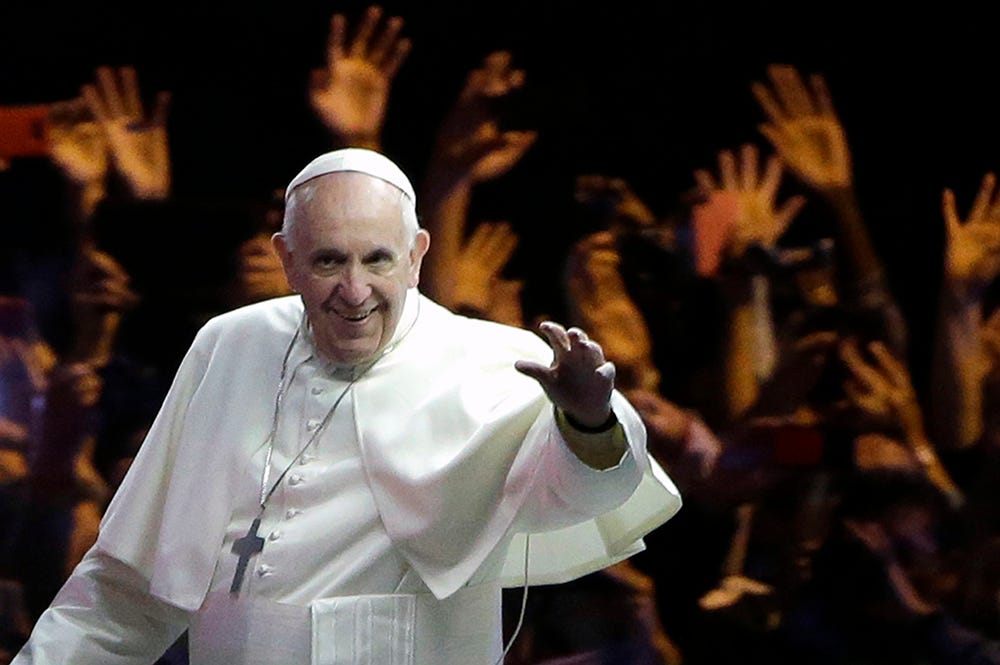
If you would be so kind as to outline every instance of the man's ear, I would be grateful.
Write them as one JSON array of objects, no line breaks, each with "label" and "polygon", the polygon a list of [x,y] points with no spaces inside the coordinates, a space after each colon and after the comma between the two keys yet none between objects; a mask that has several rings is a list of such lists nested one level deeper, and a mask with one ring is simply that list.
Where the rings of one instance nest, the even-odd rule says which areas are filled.
[{"label": "man's ear", "polygon": [[430,244],[430,235],[425,229],[419,229],[412,244],[410,251],[410,272],[408,284],[410,288],[416,287],[419,282],[419,276],[422,260],[428,249]]},{"label": "man's ear", "polygon": [[272,244],[281,260],[286,279],[293,292],[299,292],[296,276],[296,272],[293,267],[292,254],[288,241],[283,233],[279,232],[273,235],[271,239]]}]

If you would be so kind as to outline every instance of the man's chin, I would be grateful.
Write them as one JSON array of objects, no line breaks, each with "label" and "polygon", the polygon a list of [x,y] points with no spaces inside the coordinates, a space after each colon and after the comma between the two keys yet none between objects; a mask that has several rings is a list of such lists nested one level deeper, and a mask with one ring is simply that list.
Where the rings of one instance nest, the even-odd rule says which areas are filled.
[{"label": "man's chin", "polygon": [[357,340],[358,343],[340,342],[320,348],[322,355],[336,364],[341,365],[358,365],[374,359],[382,349],[378,344],[368,343]]}]

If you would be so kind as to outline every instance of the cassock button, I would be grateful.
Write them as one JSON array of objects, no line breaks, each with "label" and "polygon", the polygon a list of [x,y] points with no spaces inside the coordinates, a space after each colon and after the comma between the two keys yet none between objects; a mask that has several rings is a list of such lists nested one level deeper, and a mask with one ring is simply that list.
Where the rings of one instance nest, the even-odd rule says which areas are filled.
[{"label": "cassock button", "polygon": [[271,575],[273,572],[273,567],[266,564],[261,564],[257,569],[257,573],[258,577],[265,577]]},{"label": "cassock button", "polygon": [[307,422],[306,427],[308,431],[315,431],[318,427],[321,421],[314,419],[312,419]]},{"label": "cassock button", "polygon": [[300,465],[306,465],[312,462],[315,458],[315,456],[307,453],[301,456],[299,461]]},{"label": "cassock button", "polygon": [[289,477],[289,485],[296,486],[302,483],[304,479],[300,474],[294,474]]},{"label": "cassock button", "polygon": [[286,519],[291,519],[295,517],[301,513],[301,510],[294,508],[289,508],[285,514]]},{"label": "cassock button", "polygon": [[281,536],[281,532],[277,530],[270,532],[269,537],[268,537],[270,541],[277,541]]},{"label": "cassock button", "polygon": [[314,395],[318,395],[322,394],[325,390],[322,386],[313,386],[311,389],[311,393]]}]

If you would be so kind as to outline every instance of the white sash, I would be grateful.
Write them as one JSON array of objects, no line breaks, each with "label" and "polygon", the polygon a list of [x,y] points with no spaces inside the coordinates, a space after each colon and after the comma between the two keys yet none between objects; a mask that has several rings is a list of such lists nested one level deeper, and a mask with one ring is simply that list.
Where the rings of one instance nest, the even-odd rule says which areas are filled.
[{"label": "white sash", "polygon": [[443,601],[429,593],[351,596],[319,600],[308,606],[291,605],[251,596],[234,598],[226,591],[212,592],[194,615],[189,631],[190,665],[492,665],[500,656],[500,588],[495,583],[464,588]]}]

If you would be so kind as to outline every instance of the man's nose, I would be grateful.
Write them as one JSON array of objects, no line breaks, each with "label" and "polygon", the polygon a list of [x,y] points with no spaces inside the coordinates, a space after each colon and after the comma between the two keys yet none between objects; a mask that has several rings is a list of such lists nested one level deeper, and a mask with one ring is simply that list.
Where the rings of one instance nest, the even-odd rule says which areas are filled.
[{"label": "man's nose", "polygon": [[346,303],[352,305],[360,305],[370,296],[372,289],[367,271],[362,266],[356,265],[346,267],[341,276],[341,279],[338,285],[338,296]]}]

